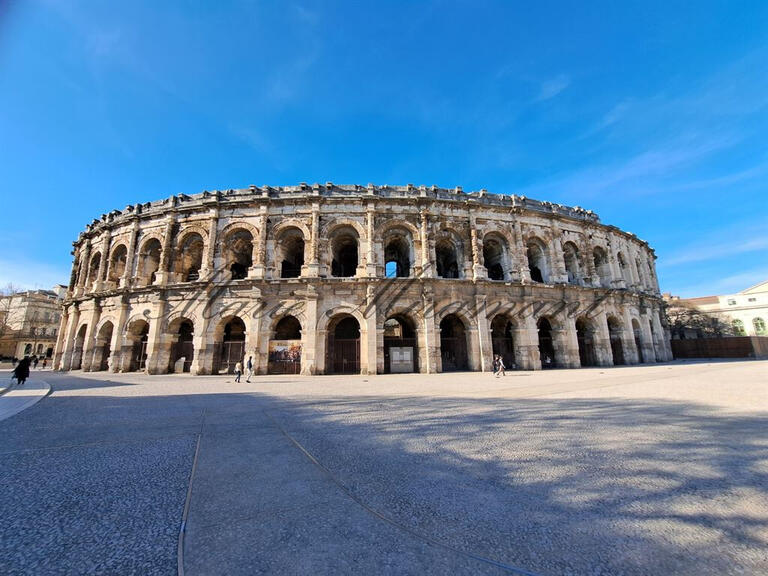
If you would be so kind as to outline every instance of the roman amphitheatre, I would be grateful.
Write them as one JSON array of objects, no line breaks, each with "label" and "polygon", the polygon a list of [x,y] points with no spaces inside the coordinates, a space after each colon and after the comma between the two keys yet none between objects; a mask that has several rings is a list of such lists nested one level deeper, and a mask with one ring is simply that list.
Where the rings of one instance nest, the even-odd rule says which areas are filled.
[{"label": "roman amphitheatre", "polygon": [[507,368],[528,370],[649,363],[671,360],[652,247],[632,233],[602,223],[593,211],[515,196],[421,186],[336,185],[328,183],[275,188],[266,186],[178,195],[109,212],[87,225],[73,245],[74,262],[56,347],[55,368],[62,370],[209,374],[232,373],[236,363],[251,357],[256,374],[366,374],[489,370],[495,354],[502,357]]}]

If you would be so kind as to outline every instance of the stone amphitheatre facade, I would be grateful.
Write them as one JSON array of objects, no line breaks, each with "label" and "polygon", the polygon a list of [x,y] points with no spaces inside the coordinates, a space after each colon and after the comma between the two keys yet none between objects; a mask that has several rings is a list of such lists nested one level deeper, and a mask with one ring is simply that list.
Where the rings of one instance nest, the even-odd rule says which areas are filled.
[{"label": "stone amphitheatre facade", "polygon": [[251,356],[256,373],[299,373],[303,374],[417,372],[428,373],[455,370],[489,370],[495,353],[502,356],[508,368],[531,369],[659,362],[671,359],[651,247],[633,234],[602,224],[593,212],[525,198],[434,187],[344,186],[329,184],[274,188],[259,187],[176,196],[111,212],[92,222],[74,244],[72,276],[59,331],[55,364],[61,370],[225,373]]}]

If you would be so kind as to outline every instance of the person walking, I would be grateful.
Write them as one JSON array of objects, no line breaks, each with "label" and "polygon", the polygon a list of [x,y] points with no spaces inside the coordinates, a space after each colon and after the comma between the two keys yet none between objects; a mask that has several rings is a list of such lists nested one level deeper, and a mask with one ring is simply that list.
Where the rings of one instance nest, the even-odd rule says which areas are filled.
[{"label": "person walking", "polygon": [[493,357],[492,364],[492,372],[494,376],[496,376],[499,368],[498,359],[498,355],[494,355]]},{"label": "person walking", "polygon": [[18,363],[13,372],[13,374],[17,380],[18,385],[23,385],[29,376],[30,372],[30,366],[31,360],[29,357],[25,357]]},{"label": "person walking", "polygon": [[37,355],[34,355],[32,358],[32,362],[34,370],[35,368],[36,370],[39,362],[39,359]]},{"label": "person walking", "polygon": [[235,377],[234,382],[240,383],[240,380],[242,372],[242,367],[241,362],[237,362],[234,369]]},{"label": "person walking", "polygon": [[253,374],[253,367],[252,356],[249,356],[246,365],[247,375],[246,382],[250,383],[250,379]]},{"label": "person walking", "polygon": [[498,378],[506,375],[505,370],[505,366],[503,362],[503,358],[499,355],[498,354],[496,378],[497,377]]}]

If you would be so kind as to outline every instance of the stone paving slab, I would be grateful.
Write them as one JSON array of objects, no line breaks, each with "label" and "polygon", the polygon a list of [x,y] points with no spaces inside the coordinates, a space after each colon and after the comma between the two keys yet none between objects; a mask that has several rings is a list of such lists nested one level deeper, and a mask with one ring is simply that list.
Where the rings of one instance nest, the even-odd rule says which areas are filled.
[{"label": "stone paving slab", "polygon": [[16,384],[10,388],[0,396],[0,421],[7,419],[34,405],[46,396],[50,391],[50,387],[48,383],[42,380],[35,379],[33,380],[27,380],[24,384],[20,386]]}]

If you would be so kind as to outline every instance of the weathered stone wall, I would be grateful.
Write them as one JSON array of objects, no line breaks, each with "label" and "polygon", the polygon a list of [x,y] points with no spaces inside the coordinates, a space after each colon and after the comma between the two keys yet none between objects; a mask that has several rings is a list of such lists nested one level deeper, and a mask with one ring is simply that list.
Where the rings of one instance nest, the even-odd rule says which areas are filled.
[{"label": "weathered stone wall", "polygon": [[[257,373],[269,370],[269,344],[281,319],[293,315],[301,324],[301,373],[330,373],[341,359],[340,319],[355,318],[359,333],[359,371],[372,374],[387,371],[386,342],[393,343],[384,322],[395,317],[412,332],[418,371],[435,372],[454,367],[489,371],[495,352],[522,368],[664,361],[671,357],[655,271],[653,249],[633,235],[602,224],[593,212],[517,197],[420,187],[326,186],[258,188],[177,196],[112,212],[93,222],[74,244],[73,273],[61,323],[55,365],[61,369],[168,372],[178,361],[184,322],[192,331],[187,369],[200,375],[225,369],[223,350],[243,322],[242,354],[252,357]],[[387,277],[387,260],[397,265],[398,277]]]}]

